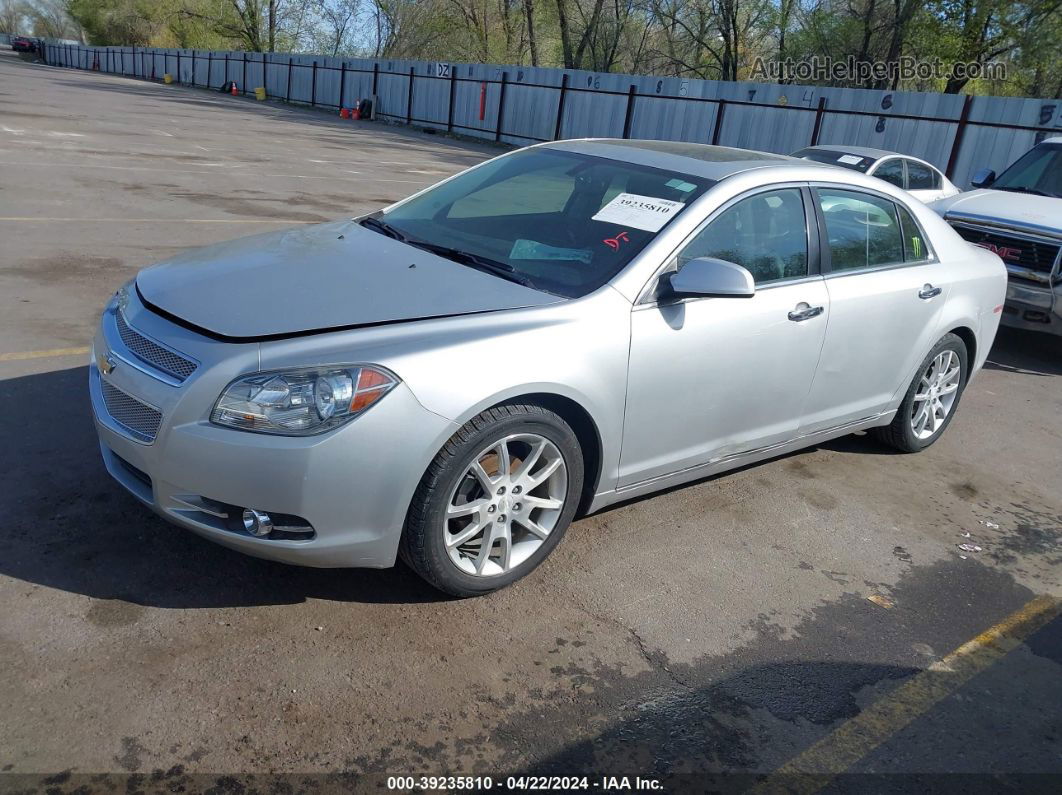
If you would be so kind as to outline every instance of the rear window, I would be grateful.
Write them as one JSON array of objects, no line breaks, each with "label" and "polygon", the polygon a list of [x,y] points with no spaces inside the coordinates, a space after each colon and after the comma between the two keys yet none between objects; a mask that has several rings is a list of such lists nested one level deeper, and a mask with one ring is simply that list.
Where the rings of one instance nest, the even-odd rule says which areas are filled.
[{"label": "rear window", "polygon": [[839,166],[865,173],[875,161],[871,158],[846,152],[842,150],[804,149],[793,154],[794,157],[810,160],[816,162]]}]

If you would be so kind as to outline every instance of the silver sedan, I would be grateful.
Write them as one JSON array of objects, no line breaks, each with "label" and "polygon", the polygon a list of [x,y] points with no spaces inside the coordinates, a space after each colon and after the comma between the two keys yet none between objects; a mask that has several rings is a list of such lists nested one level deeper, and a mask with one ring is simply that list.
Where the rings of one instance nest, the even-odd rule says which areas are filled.
[{"label": "silver sedan", "polygon": [[898,188],[861,174],[795,159],[749,151],[672,142],[585,140],[550,143],[502,155],[369,216],[247,238],[187,253],[142,271],[107,306],[95,338],[89,385],[104,463],[117,482],[165,518],[226,546],[269,559],[321,567],[389,567],[401,556],[430,583],[454,595],[476,595],[505,586],[536,568],[558,543],[575,515],[865,429],[899,450],[915,453],[937,440],[953,418],[966,385],[984,362],[999,323],[1007,274],[998,256],[963,241],[942,219]]}]

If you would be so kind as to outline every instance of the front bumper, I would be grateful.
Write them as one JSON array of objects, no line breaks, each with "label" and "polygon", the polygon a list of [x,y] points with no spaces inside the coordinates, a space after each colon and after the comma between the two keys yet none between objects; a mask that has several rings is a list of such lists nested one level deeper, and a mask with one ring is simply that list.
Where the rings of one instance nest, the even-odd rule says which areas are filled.
[{"label": "front bumper", "polygon": [[[135,366],[135,356],[123,346],[106,314],[95,339],[93,362],[89,368],[89,389],[104,463],[111,476],[161,517],[220,544],[258,557],[314,567],[387,567],[394,564],[407,508],[421,476],[445,439],[457,429],[453,423],[424,409],[403,383],[363,415],[329,433],[307,437],[269,436],[219,427],[209,423],[209,414],[221,389],[237,376],[258,370],[258,345],[221,343],[194,335],[135,305],[125,315],[133,327],[196,358],[201,366],[179,387],[165,382]],[[311,539],[262,539],[236,529],[213,509],[218,503],[304,518],[315,531]],[[127,432],[109,413],[102,389],[103,382],[161,411],[162,419],[155,439],[148,443]],[[105,376],[95,363],[100,352],[113,352],[119,364]]]},{"label": "front bumper", "polygon": [[1062,335],[1062,297],[1059,293],[1062,285],[1055,285],[1053,289],[1047,285],[1039,286],[1017,281],[1012,277],[1008,281],[1006,297],[1001,322],[1007,326]]}]

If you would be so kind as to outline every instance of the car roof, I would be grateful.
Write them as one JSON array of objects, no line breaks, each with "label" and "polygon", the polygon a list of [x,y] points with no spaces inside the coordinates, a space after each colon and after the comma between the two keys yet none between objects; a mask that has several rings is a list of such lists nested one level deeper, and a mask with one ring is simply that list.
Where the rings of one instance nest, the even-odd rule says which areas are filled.
[{"label": "car roof", "polygon": [[1041,143],[1058,144],[1062,144],[1062,136],[1055,136],[1044,139]]},{"label": "car roof", "polygon": [[543,143],[538,146],[628,162],[669,170],[718,181],[734,174],[754,169],[792,165],[832,167],[826,164],[816,164],[798,158],[752,150],[695,143],[653,140],[606,139],[576,139]]}]

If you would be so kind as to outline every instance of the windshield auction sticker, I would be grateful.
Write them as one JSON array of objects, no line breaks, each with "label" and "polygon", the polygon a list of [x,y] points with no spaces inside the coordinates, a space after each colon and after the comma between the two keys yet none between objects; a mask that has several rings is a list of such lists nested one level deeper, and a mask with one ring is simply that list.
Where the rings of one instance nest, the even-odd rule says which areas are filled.
[{"label": "windshield auction sticker", "polygon": [[647,196],[627,193],[620,193],[593,216],[592,220],[616,224],[652,232],[656,232],[684,207],[685,203]]}]

